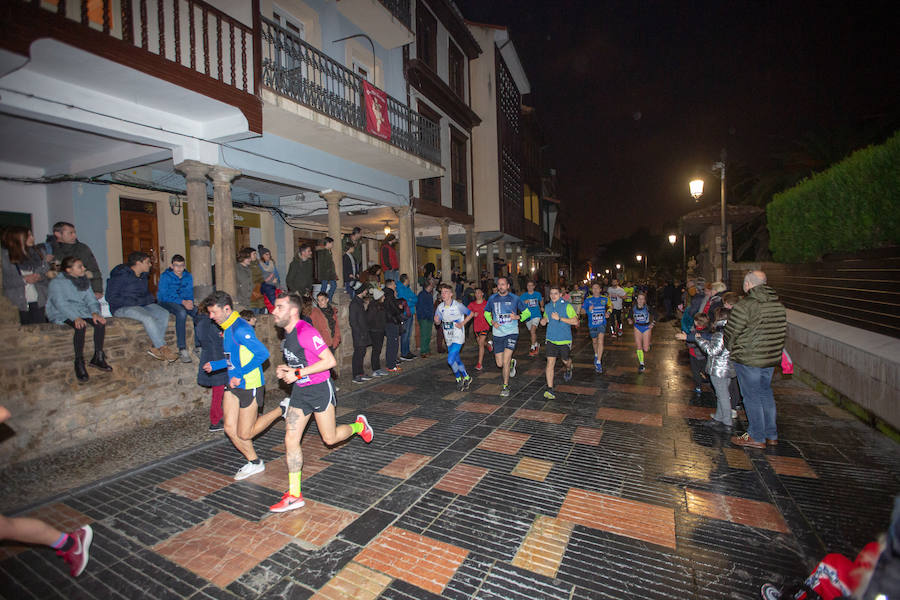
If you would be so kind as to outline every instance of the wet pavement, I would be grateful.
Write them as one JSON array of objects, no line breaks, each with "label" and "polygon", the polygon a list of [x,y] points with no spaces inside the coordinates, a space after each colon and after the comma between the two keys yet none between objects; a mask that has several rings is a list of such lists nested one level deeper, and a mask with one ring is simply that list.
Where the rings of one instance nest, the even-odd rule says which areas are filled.
[{"label": "wet pavement", "polygon": [[780,444],[764,451],[732,447],[726,433],[704,425],[716,402],[710,390],[695,398],[688,366],[678,361],[681,344],[667,338],[675,329],[660,323],[645,373],[638,374],[630,335],[606,346],[603,375],[594,374],[590,345],[583,327],[575,345],[575,376],[567,385],[557,373],[557,400],[544,400],[544,357],[527,357],[527,335],[519,337],[518,368],[509,399],[498,397],[500,372],[492,365],[474,374],[471,342],[462,356],[476,379],[469,392],[457,392],[448,367],[441,359],[357,391],[342,390],[338,402],[339,422],[350,422],[363,411],[377,433],[368,446],[357,435],[336,448],[324,447],[313,424],[304,435],[303,508],[276,516],[267,510],[287,488],[281,423],[254,442],[267,471],[237,483],[231,477],[244,461],[227,440],[209,442],[38,507],[30,513],[66,530],[89,521],[95,532],[89,568],[75,581],[50,549],[0,545],[0,594],[6,598],[211,598],[504,599],[758,598],[761,583],[791,581],[804,576],[827,551],[853,555],[888,526],[893,496],[900,491],[900,447],[797,381],[775,379]]}]

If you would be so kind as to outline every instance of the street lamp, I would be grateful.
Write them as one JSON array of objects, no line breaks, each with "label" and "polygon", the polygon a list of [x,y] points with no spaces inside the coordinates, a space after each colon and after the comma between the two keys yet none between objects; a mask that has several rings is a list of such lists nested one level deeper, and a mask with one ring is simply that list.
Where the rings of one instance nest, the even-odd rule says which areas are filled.
[{"label": "street lamp", "polygon": [[[712,166],[713,171],[720,170],[721,190],[721,212],[720,216],[721,238],[721,257],[722,265],[721,280],[726,283],[728,279],[727,268],[727,262],[728,246],[726,224],[726,151],[723,149],[720,156],[720,161],[715,162]],[[703,180],[696,179],[690,182],[690,190],[693,197],[697,200],[703,193]]]},{"label": "street lamp", "polygon": [[677,236],[674,234],[669,234],[668,239],[669,243],[674,247],[675,244],[677,240]]},{"label": "street lamp", "polygon": [[701,179],[696,179],[689,182],[690,192],[692,196],[695,200],[699,200],[703,193],[704,181]]},{"label": "street lamp", "polygon": [[642,261],[642,257],[643,258],[641,254],[637,254],[636,256],[636,260],[640,263]]}]

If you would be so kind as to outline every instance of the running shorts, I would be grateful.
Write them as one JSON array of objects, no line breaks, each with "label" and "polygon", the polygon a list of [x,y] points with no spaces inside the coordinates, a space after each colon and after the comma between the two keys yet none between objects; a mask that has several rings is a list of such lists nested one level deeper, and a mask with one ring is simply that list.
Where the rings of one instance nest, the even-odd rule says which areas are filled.
[{"label": "running shorts", "polygon": [[514,350],[517,344],[518,334],[509,334],[511,335],[501,336],[494,335],[493,340],[493,352],[496,354],[502,354],[506,349]]},{"label": "running shorts", "polygon": [[553,357],[558,358],[564,361],[569,359],[571,347],[571,344],[557,344],[549,342],[545,344],[546,355],[548,358]]},{"label": "running shorts", "polygon": [[262,386],[257,388],[252,389],[234,388],[230,388],[226,390],[238,398],[240,408],[248,408],[255,401],[259,409],[262,409],[264,403],[265,387]]},{"label": "running shorts", "polygon": [[593,327],[589,328],[589,334],[592,339],[598,338],[598,335],[604,335],[605,331],[605,323],[600,327]]},{"label": "running shorts", "polygon": [[634,326],[636,330],[640,331],[642,334],[650,329],[650,325],[648,324],[635,324]]},{"label": "running shorts", "polygon": [[304,386],[292,386],[289,406],[303,411],[304,415],[308,415],[314,412],[324,412],[328,408],[330,404],[336,404],[333,385],[330,378],[320,383]]}]

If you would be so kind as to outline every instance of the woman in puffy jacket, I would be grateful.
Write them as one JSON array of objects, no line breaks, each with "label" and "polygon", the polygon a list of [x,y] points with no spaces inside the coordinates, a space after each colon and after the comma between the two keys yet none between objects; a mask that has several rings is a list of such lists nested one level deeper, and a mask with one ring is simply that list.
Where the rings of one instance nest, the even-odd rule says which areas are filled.
[{"label": "woman in puffy jacket", "polygon": [[716,393],[717,401],[717,409],[715,413],[710,415],[713,425],[722,425],[730,428],[733,424],[732,413],[732,406],[730,389],[732,380],[736,377],[735,371],[724,342],[724,329],[731,311],[723,306],[716,309],[714,326],[710,328],[712,334],[680,333],[676,334],[676,338],[695,343],[707,356],[706,369],[710,377],[710,381]]},{"label": "woman in puffy jacket", "polygon": [[105,371],[113,370],[107,363],[103,348],[105,336],[105,328],[106,320],[102,317],[99,303],[91,287],[91,283],[85,274],[86,270],[82,261],[76,257],[70,256],[63,259],[61,265],[62,275],[53,279],[50,283],[46,311],[49,320],[54,323],[67,325],[74,328],[73,342],[75,355],[74,367],[77,380],[84,383],[90,379],[86,370],[83,353],[87,325],[93,327],[93,338],[94,354],[89,364],[93,367]]},{"label": "woman in puffy jacket", "polygon": [[45,256],[35,244],[33,233],[25,227],[17,226],[10,226],[3,232],[0,259],[2,267],[3,292],[19,310],[20,324],[46,323],[45,308],[48,292],[48,282],[56,273],[51,270]]}]

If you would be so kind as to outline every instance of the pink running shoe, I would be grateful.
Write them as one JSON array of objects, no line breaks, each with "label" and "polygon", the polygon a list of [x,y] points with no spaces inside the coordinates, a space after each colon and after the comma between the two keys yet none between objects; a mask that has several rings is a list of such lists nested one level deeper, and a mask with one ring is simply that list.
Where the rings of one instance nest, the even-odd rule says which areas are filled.
[{"label": "pink running shoe", "polygon": [[284,512],[302,507],[306,504],[303,499],[302,494],[297,497],[290,495],[290,492],[286,492],[278,503],[271,505],[269,511],[277,513]]},{"label": "pink running shoe", "polygon": [[356,422],[363,424],[363,430],[359,434],[363,441],[367,443],[371,442],[374,436],[374,431],[368,422],[364,415],[358,415]]},{"label": "pink running shoe", "polygon": [[78,577],[84,570],[89,560],[89,549],[92,542],[93,533],[90,525],[86,525],[69,534],[75,543],[67,552],[57,551],[58,555],[63,557],[64,561],[70,565],[70,572],[73,577]]}]

